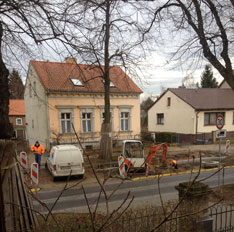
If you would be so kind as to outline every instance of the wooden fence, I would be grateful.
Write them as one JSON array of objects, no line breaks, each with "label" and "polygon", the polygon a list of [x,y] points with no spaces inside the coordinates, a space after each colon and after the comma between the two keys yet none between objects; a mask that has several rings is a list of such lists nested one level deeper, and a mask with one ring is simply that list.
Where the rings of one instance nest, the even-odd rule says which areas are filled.
[{"label": "wooden fence", "polygon": [[14,142],[8,141],[0,141],[0,164],[1,168],[0,183],[1,186],[0,191],[1,229],[2,232],[9,231],[35,231],[38,226],[38,222],[37,217],[34,211],[31,199],[30,194],[25,184],[25,180],[22,168],[17,160],[16,147]]}]

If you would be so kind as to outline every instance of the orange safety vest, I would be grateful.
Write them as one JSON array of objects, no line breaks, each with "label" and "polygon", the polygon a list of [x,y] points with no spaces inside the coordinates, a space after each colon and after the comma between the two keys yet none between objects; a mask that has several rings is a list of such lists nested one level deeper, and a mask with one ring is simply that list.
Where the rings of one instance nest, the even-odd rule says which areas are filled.
[{"label": "orange safety vest", "polygon": [[39,154],[40,155],[45,152],[44,148],[41,144],[37,147],[36,148],[35,144],[31,146],[31,152],[32,150],[34,154]]},{"label": "orange safety vest", "polygon": [[172,164],[177,165],[177,161],[176,160],[172,160],[171,165],[172,166],[174,165]]}]

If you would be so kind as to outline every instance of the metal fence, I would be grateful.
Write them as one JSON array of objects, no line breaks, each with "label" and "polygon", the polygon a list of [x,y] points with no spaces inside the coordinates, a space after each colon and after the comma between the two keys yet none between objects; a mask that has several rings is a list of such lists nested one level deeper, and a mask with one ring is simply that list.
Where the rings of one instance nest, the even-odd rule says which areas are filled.
[{"label": "metal fence", "polygon": [[160,207],[152,209],[150,214],[149,212],[134,213],[134,211],[125,214],[120,218],[111,224],[111,226],[105,231],[120,232],[146,232],[150,231],[165,232],[191,232],[189,231],[198,232],[234,232],[234,207],[230,205],[218,205],[210,208],[206,213],[206,217],[200,217],[201,215],[182,216],[181,212],[175,212],[164,222],[160,226],[160,224],[164,219],[164,213]]}]

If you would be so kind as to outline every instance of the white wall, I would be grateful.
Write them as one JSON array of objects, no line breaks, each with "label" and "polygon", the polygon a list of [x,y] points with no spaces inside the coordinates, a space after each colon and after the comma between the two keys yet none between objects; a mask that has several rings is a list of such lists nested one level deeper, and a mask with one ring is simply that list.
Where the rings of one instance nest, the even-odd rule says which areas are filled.
[{"label": "white wall", "polygon": [[[36,142],[34,141],[39,141],[43,146],[47,147],[48,140],[47,119],[47,109],[46,96],[45,91],[39,80],[35,71],[31,65],[29,67],[26,83],[25,91],[24,96],[26,116],[26,127],[29,143],[30,146]],[[30,94],[30,83],[31,85],[31,97]]]},{"label": "white wall", "polygon": [[[169,90],[168,90],[148,112],[148,130],[151,132],[172,132],[177,133],[194,134],[196,131],[196,117],[195,110],[189,105],[179,98]],[[157,114],[160,113],[164,113],[164,124],[162,125],[158,125],[157,122]],[[171,106],[167,106],[167,98],[170,97],[171,99]]]}]

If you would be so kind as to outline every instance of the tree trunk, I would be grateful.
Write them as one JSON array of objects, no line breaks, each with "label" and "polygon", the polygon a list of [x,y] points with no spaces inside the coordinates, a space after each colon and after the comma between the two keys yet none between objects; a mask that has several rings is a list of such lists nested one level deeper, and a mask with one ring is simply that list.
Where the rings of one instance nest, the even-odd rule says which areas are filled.
[{"label": "tree trunk", "polygon": [[111,160],[112,156],[112,141],[111,128],[110,123],[103,123],[102,126],[101,134],[100,151],[100,155],[99,157],[100,159]]},{"label": "tree trunk", "polygon": [[104,53],[105,61],[104,59],[105,64],[104,69],[104,90],[105,88],[104,97],[105,106],[104,109],[104,122],[102,125],[101,133],[100,152],[99,158],[107,160],[110,160],[112,156],[112,138],[111,134],[110,115],[110,80],[109,71],[110,67],[109,54],[109,49],[110,29],[110,1],[106,0],[106,14],[105,35],[105,49]]},{"label": "tree trunk", "polygon": [[0,139],[8,139],[12,137],[13,133],[13,128],[9,121],[9,115],[8,117],[9,111],[9,95],[8,80],[9,72],[4,63],[2,57],[2,44],[3,30],[1,22],[0,24],[0,107],[0,129],[1,127],[0,134]]}]

